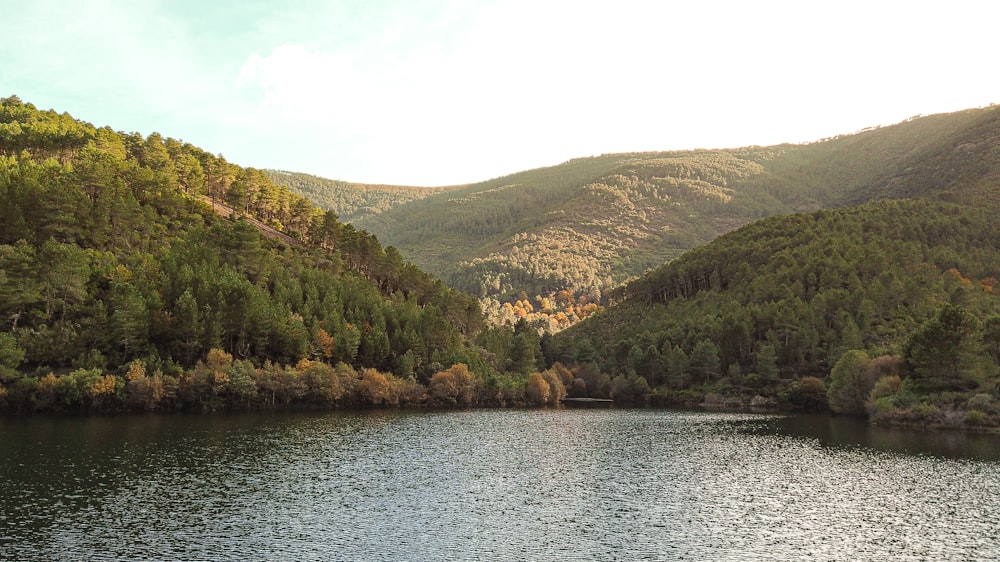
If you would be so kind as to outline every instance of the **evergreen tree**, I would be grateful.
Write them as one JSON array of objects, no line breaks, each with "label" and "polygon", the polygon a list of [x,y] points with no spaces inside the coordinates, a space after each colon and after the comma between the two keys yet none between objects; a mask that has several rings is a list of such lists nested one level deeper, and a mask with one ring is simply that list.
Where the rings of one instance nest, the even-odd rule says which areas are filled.
[{"label": "evergreen tree", "polygon": [[936,391],[967,388],[973,382],[969,380],[977,347],[976,337],[979,329],[979,321],[962,307],[955,305],[945,305],[939,313],[922,324],[907,340],[904,350],[904,358],[912,372],[912,378],[917,388],[924,391]]}]

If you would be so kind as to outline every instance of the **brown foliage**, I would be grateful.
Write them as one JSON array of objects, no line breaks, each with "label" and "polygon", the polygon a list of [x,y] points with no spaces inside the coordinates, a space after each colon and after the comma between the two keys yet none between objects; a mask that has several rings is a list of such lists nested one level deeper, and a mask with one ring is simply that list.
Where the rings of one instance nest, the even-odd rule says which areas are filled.
[{"label": "brown foliage", "polygon": [[466,365],[459,363],[446,370],[437,372],[430,380],[428,388],[428,395],[435,404],[452,404],[467,405],[471,404],[475,396],[475,385]]},{"label": "brown foliage", "polygon": [[564,386],[569,387],[574,383],[575,375],[567,367],[560,362],[556,362],[552,365],[552,369],[562,382]]},{"label": "brown foliage", "polygon": [[427,397],[427,391],[423,386],[415,381],[396,377],[392,377],[390,381],[392,383],[394,391],[398,397],[398,404],[411,406],[421,404],[425,402]]},{"label": "brown foliage", "polygon": [[544,405],[549,401],[550,385],[546,380],[541,373],[535,372],[530,375],[527,381],[525,389],[526,397],[531,404],[538,405]]},{"label": "brown foliage", "polygon": [[371,405],[394,405],[398,403],[398,397],[393,390],[395,390],[389,379],[393,375],[388,375],[380,372],[375,369],[369,368],[363,371],[361,379],[358,385],[358,394],[360,399],[365,403]]},{"label": "brown foliage", "polygon": [[[542,372],[542,376],[549,385],[549,389],[547,403],[551,405],[558,405],[567,395],[566,385],[564,384],[563,380],[556,370],[552,369]],[[568,369],[565,373],[569,374]],[[569,378],[572,378],[571,373]]]},{"label": "brown foliage", "polygon": [[318,353],[322,354],[322,356],[329,360],[333,356],[335,349],[335,338],[328,333],[324,329],[319,328],[314,337],[314,342]]}]

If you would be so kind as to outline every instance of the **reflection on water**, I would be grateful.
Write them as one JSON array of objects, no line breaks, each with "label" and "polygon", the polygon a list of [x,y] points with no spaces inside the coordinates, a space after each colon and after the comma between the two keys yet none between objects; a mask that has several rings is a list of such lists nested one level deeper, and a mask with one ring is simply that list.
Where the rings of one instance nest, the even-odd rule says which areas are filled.
[{"label": "reflection on water", "polygon": [[1000,483],[997,436],[950,433],[919,433],[872,428],[849,419],[820,416],[776,417],[732,414],[603,409],[534,411],[400,412],[218,416],[159,416],[96,418],[0,419],[0,556],[0,560],[230,560],[669,559],[987,559],[1000,557],[1000,505],[993,500]]},{"label": "reflection on water", "polygon": [[823,446],[843,448],[864,447],[876,450],[911,455],[925,455],[995,461],[1000,461],[1000,435],[952,430],[918,430],[869,425],[864,419],[822,414],[777,417],[759,425],[758,432],[772,431],[776,434],[815,439]]}]

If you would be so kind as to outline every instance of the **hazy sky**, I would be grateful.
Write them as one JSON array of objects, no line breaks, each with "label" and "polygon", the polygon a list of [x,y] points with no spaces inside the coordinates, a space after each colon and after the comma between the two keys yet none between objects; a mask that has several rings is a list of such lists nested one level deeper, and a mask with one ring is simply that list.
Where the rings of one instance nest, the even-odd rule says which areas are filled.
[{"label": "hazy sky", "polygon": [[809,141],[921,115],[1000,103],[997,33],[1000,2],[951,0],[947,2],[811,1],[705,1],[335,0],[0,0],[0,96],[16,95],[42,109],[54,108],[99,126],[180,138],[243,166],[285,169],[350,181],[418,185],[444,185],[473,182],[580,157],[612,152],[744,146]]}]

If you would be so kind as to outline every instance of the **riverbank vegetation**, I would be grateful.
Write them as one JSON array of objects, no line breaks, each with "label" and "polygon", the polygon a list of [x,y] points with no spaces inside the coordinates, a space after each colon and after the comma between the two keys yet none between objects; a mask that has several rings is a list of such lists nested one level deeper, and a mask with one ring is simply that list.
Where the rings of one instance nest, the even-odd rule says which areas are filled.
[{"label": "riverbank vegetation", "polygon": [[573,380],[571,373],[561,365],[523,377],[485,380],[471,373],[466,365],[459,363],[433,374],[425,384],[374,368],[357,369],[343,362],[333,365],[321,360],[302,359],[296,365],[283,365],[267,361],[260,365],[249,359],[234,359],[232,354],[212,348],[192,369],[153,369],[142,359],[132,360],[123,374],[100,368],[78,368],[56,375],[8,377],[9,387],[0,387],[0,411],[23,414],[32,412],[79,413],[255,411],[281,409],[320,409],[373,407],[532,406],[556,405],[566,395],[565,385]]}]

